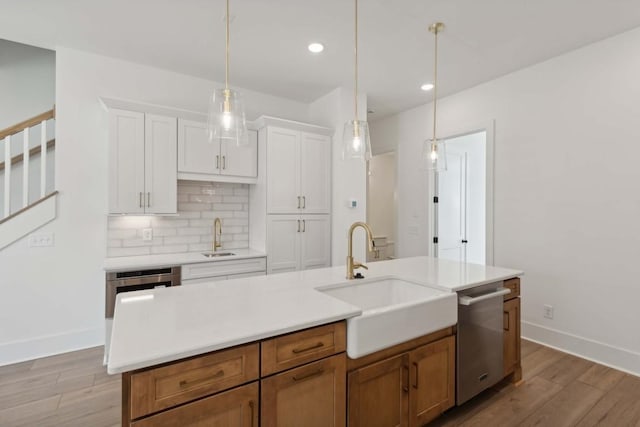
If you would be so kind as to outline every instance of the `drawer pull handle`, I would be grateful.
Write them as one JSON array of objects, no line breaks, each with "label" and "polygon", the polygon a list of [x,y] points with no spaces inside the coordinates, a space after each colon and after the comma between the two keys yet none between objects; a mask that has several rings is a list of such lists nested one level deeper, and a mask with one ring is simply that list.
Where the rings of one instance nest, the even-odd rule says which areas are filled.
[{"label": "drawer pull handle", "polygon": [[216,379],[224,376],[224,370],[219,370],[217,373],[212,376],[206,378],[202,378],[194,381],[180,380],[179,384],[181,388],[190,387],[203,383],[205,383],[213,379]]},{"label": "drawer pull handle", "polygon": [[419,373],[418,371],[419,367],[417,363],[413,361],[413,365],[415,369],[415,375],[413,387],[416,389],[418,389]]},{"label": "drawer pull handle", "polygon": [[250,426],[253,427],[254,425],[254,420],[255,416],[254,411],[254,403],[251,399],[248,404],[250,409],[251,422]]},{"label": "drawer pull handle", "polygon": [[306,374],[305,374],[301,376],[294,376],[291,378],[295,381],[300,381],[304,380],[320,375],[324,372],[324,368],[321,368]]},{"label": "drawer pull handle", "polygon": [[291,351],[295,354],[297,354],[312,350],[319,348],[324,346],[325,345],[321,342],[319,342],[309,347],[307,347],[294,349]]}]

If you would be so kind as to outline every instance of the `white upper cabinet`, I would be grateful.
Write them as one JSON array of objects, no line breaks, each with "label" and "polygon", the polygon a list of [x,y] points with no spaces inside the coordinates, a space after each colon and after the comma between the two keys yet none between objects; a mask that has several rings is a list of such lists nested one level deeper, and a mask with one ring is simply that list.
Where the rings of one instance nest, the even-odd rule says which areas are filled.
[{"label": "white upper cabinet", "polygon": [[169,117],[145,114],[145,159],[144,163],[146,200],[145,213],[160,214],[177,214],[177,121],[175,117]]},{"label": "white upper cabinet", "polygon": [[331,139],[327,136],[275,127],[268,127],[267,134],[267,213],[272,214],[288,213],[317,214],[328,214],[330,210],[330,185]]},{"label": "white upper cabinet", "polygon": [[176,118],[115,109],[110,109],[109,114],[109,214],[175,214],[177,210],[177,147]]},{"label": "white upper cabinet", "polygon": [[207,135],[207,125],[203,122],[179,119],[178,124],[178,178],[183,179],[213,181],[255,183],[257,179],[257,132],[253,130],[248,131],[248,145],[238,146],[232,143],[219,141],[209,142]]}]

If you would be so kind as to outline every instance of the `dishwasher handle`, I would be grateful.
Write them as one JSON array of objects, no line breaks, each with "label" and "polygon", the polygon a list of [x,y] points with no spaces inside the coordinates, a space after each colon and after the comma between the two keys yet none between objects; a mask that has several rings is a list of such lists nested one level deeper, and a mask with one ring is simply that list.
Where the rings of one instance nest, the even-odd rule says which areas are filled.
[{"label": "dishwasher handle", "polygon": [[485,300],[490,299],[497,297],[506,295],[511,293],[511,289],[502,287],[497,289],[493,292],[481,295],[477,297],[472,297],[464,295],[459,297],[459,305],[470,306]]}]

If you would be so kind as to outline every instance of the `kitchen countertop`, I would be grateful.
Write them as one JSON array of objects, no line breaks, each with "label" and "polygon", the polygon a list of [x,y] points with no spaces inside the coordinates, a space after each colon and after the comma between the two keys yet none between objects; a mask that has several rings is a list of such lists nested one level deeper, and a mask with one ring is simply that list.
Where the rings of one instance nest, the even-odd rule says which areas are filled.
[{"label": "kitchen countertop", "polygon": [[105,259],[103,269],[108,272],[132,270],[130,269],[165,267],[174,266],[197,263],[226,261],[230,261],[240,259],[266,257],[266,253],[250,249],[241,249],[219,250],[219,252],[231,252],[235,255],[228,256],[207,258],[201,252],[147,255],[109,258]]},{"label": "kitchen countertop", "polygon": [[[115,374],[151,366],[295,331],[357,316],[363,313],[361,309],[317,291],[317,287],[346,282],[344,266],[204,283],[194,286],[173,287],[118,294],[116,304],[108,366],[108,373]],[[362,273],[368,278],[396,277],[448,292],[454,292],[522,275],[523,271],[472,264],[465,264],[429,257],[415,257],[369,263],[369,270]]]}]

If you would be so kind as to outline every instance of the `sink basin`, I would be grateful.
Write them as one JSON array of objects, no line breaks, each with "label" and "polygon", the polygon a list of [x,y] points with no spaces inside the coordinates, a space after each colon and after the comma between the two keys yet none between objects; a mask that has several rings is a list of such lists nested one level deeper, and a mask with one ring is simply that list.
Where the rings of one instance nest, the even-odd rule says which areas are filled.
[{"label": "sink basin", "polygon": [[235,255],[234,253],[228,252],[207,252],[201,254],[205,256],[210,258],[215,257],[222,257]]},{"label": "sink basin", "polygon": [[318,288],[319,291],[362,309],[362,315],[347,319],[347,353],[350,358],[355,359],[436,331],[457,324],[457,294],[439,290],[415,283],[395,278],[382,278],[384,279],[356,280],[341,284]]}]

